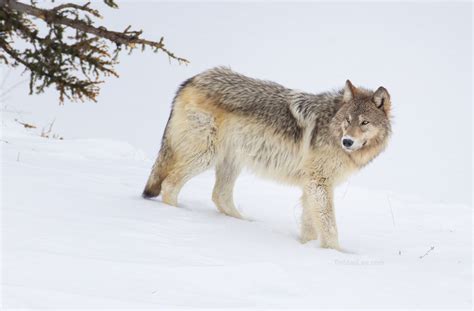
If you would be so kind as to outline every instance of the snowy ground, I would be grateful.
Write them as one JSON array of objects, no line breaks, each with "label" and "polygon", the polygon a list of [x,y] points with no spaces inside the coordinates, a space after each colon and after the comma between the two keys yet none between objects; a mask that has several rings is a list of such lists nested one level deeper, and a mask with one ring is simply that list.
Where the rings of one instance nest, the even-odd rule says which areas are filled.
[{"label": "snowy ground", "polygon": [[192,180],[182,191],[180,208],[169,207],[157,200],[143,200],[140,195],[153,160],[127,143],[103,140],[57,140],[38,137],[38,130],[27,131],[18,124],[4,117],[2,128],[2,283],[3,307],[116,308],[152,307],[171,308],[203,307],[329,307],[352,308],[386,307],[411,308],[470,308],[472,280],[471,207],[465,205],[439,204],[395,194],[361,189],[349,183],[341,186],[336,195],[336,208],[341,244],[348,253],[320,249],[317,243],[302,245],[297,241],[300,210],[298,189],[275,184],[244,174],[238,181],[235,196],[237,205],[250,221],[237,220],[219,214],[210,199],[214,173],[208,172]]}]

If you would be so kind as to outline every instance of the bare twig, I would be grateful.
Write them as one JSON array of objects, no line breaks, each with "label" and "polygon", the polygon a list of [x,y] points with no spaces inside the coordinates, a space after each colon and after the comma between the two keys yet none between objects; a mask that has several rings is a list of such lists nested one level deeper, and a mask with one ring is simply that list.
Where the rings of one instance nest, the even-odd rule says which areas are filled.
[{"label": "bare twig", "polygon": [[2,81],[0,85],[0,89],[1,91],[4,87],[12,70],[13,69],[9,68],[6,74],[3,76]]},{"label": "bare twig", "polygon": [[8,94],[15,89],[26,82],[27,82],[27,79],[23,79],[14,84],[4,91],[2,89],[1,92],[0,99],[5,99]]},{"label": "bare twig", "polygon": [[31,124],[26,123],[19,121],[16,119],[13,120],[20,124],[24,126],[26,128],[36,128],[36,126]]},{"label": "bare twig", "polygon": [[49,125],[48,130],[45,130],[44,126],[41,132],[40,136],[44,138],[49,138],[63,140],[63,137],[59,136],[60,135],[53,133],[52,135],[52,129],[55,122],[55,118]]},{"label": "bare twig", "polygon": [[98,17],[102,17],[98,11],[89,7],[90,3],[91,2],[87,2],[87,3],[83,5],[79,5],[71,3],[62,4],[55,7],[50,11],[52,11],[57,13],[58,12],[65,9],[74,9],[83,11],[91,14],[94,16]]},{"label": "bare twig", "polygon": [[432,247],[423,255],[418,257],[420,258],[418,259],[421,259],[428,255],[430,252],[434,250],[434,246],[430,246]]},{"label": "bare twig", "polygon": [[49,134],[51,133],[53,125],[54,125],[55,121],[55,118],[49,125],[49,127],[47,131],[46,132],[44,127],[43,126],[40,136],[45,138],[49,138]]},{"label": "bare twig", "polygon": [[392,208],[392,206],[388,193],[386,196],[390,210],[392,219],[392,221],[394,228],[396,227],[395,222],[394,216]]}]

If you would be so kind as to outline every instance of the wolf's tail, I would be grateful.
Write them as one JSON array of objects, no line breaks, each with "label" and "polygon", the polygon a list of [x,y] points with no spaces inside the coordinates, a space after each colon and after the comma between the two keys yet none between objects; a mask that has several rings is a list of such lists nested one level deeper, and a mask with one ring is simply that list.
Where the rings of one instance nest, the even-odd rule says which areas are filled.
[{"label": "wolf's tail", "polygon": [[178,89],[172,103],[172,109],[164,132],[160,151],[153,167],[142,195],[145,198],[150,198],[158,196],[161,191],[161,184],[171,171],[175,162],[175,153],[169,139],[170,126],[174,113],[175,104],[183,89],[187,87],[193,81],[194,77],[192,77],[182,83]]},{"label": "wolf's tail", "polygon": [[158,156],[153,166],[151,173],[149,177],[142,195],[143,198],[150,198],[155,197],[159,195],[161,191],[161,185],[163,181],[168,175],[171,169],[173,162],[174,154],[167,137],[167,129],[170,122],[168,121],[167,127],[163,136],[161,148],[159,152]]}]

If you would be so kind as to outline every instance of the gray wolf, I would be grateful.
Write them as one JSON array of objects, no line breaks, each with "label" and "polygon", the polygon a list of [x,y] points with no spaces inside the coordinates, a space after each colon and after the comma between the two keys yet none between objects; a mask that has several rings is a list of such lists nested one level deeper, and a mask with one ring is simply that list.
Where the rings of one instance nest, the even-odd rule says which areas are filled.
[{"label": "gray wolf", "polygon": [[216,177],[212,198],[219,211],[233,217],[242,218],[233,201],[233,187],[241,169],[245,167],[264,177],[302,187],[302,216],[301,243],[320,239],[321,247],[339,249],[338,237],[333,202],[333,189],[351,174],[365,166],[384,150],[391,132],[390,113],[391,104],[389,92],[382,86],[375,91],[356,87],[348,80],[342,90],[317,94],[307,93],[286,88],[276,83],[250,78],[223,67],[218,67],[203,72],[185,81],[179,88],[173,102],[172,109],[163,137],[160,151],[143,192],[145,198],[157,197],[161,192],[163,202],[177,207],[177,198],[181,188],[190,178],[214,166]]}]

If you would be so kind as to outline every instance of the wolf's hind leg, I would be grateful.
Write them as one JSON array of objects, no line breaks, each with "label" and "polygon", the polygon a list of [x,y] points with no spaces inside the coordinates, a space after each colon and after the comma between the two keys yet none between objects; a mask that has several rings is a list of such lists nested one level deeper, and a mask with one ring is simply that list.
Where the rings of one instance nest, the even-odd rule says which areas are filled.
[{"label": "wolf's hind leg", "polygon": [[145,198],[150,198],[158,196],[160,194],[163,180],[165,179],[173,163],[173,153],[167,141],[166,136],[164,136],[162,146],[160,150],[159,154],[154,164],[146,185],[142,195]]},{"label": "wolf's hind leg", "polygon": [[206,170],[211,166],[212,162],[212,154],[208,153],[203,153],[205,154],[196,155],[190,159],[187,160],[180,163],[177,163],[168,175],[164,180],[162,184],[162,198],[163,202],[169,205],[177,206],[177,199],[180,191],[186,182],[195,176]]},{"label": "wolf's hind leg", "polygon": [[216,129],[214,117],[208,113],[197,110],[188,110],[186,111],[176,111],[176,116],[171,125],[170,135],[174,151],[174,162],[162,184],[162,195],[163,202],[177,207],[177,198],[180,191],[183,186],[188,180],[211,167],[214,163],[216,144]]},{"label": "wolf's hind leg", "polygon": [[236,162],[236,160],[229,157],[225,157],[224,159],[219,161],[216,166],[216,180],[212,196],[213,201],[216,205],[219,211],[229,216],[241,219],[243,218],[240,213],[236,208],[233,201],[233,189],[237,178],[240,172],[241,168]]}]

